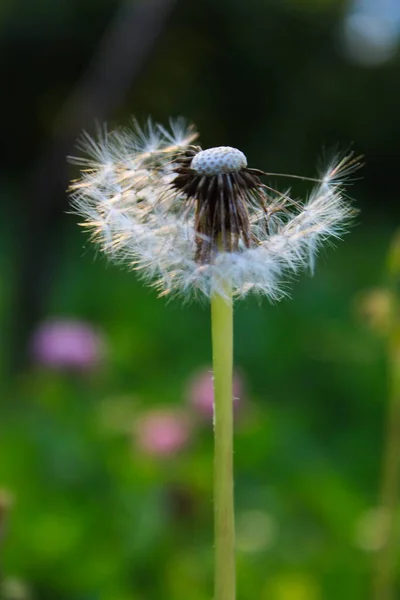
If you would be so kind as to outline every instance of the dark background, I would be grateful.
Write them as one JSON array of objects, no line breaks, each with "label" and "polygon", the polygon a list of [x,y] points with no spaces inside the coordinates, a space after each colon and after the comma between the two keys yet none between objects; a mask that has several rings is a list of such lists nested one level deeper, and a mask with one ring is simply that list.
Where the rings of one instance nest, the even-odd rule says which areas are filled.
[{"label": "dark background", "polygon": [[[66,162],[82,129],[94,131],[96,122],[124,126],[132,115],[143,121],[150,115],[159,123],[181,115],[198,126],[201,146],[232,145],[246,152],[250,165],[267,171],[314,175],[324,150],[352,148],[365,156],[366,166],[349,191],[360,211],[353,230],[338,247],[322,253],[314,279],[304,276],[293,286],[292,298],[276,306],[250,299],[237,305],[235,362],[244,382],[243,416],[237,418],[236,469],[239,599],[285,600],[367,599],[374,556],[380,545],[378,501],[386,390],[384,342],[362,317],[360,306],[363,291],[386,284],[386,254],[400,214],[398,185],[400,124],[400,9],[397,4],[324,0],[207,0],[196,2],[149,0],[141,2],[94,1],[4,0],[0,8],[1,135],[0,266],[0,317],[3,325],[0,343],[0,487],[13,501],[1,555],[5,598],[19,598],[89,600],[207,599],[212,592],[211,426],[196,418],[187,391],[191,376],[210,364],[209,308],[159,299],[130,273],[106,263],[79,230],[76,217],[69,214],[66,187],[77,171]],[[78,319],[102,332],[107,349],[101,368],[77,373],[41,362],[31,349],[34,332],[49,317]],[[139,451],[134,436],[141,418],[158,406],[187,411],[193,424],[189,443],[171,456],[156,456]],[[309,188],[301,181],[293,187],[299,195]],[[287,182],[272,179],[273,185],[285,186]]]}]

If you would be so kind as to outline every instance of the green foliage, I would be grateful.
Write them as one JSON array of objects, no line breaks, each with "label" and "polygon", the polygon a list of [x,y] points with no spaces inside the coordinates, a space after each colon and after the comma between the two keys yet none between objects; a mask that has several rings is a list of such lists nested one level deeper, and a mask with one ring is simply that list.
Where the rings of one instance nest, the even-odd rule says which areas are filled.
[{"label": "green foliage", "polygon": [[[189,446],[173,457],[157,458],[144,455],[133,442],[137,417],[152,406],[188,407],[185,392],[188,376],[210,361],[209,308],[159,300],[130,274],[108,266],[86,254],[79,260],[81,238],[74,236],[59,274],[48,312],[52,315],[71,315],[87,318],[104,330],[110,352],[104,370],[85,375],[60,374],[30,366],[20,377],[4,386],[0,442],[0,482],[14,498],[3,553],[4,571],[27,582],[37,598],[115,600],[187,598],[201,600],[210,598],[212,574],[212,434],[210,425],[197,420]],[[246,379],[247,389],[236,427],[236,495],[239,595],[242,599],[310,600],[366,597],[373,546],[373,524],[368,527],[368,512],[376,501],[384,389],[383,352],[379,341],[354,316],[355,293],[379,279],[379,263],[384,254],[385,234],[367,269],[358,268],[365,253],[362,235],[356,233],[322,262],[315,278],[303,277],[295,286],[292,299],[275,306],[250,300],[236,306],[236,364]]]}]

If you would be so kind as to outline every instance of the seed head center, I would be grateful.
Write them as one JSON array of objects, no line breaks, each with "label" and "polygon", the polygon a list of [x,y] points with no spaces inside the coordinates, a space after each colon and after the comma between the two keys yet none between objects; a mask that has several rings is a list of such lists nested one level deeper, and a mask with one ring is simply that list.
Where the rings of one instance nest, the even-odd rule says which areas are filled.
[{"label": "seed head center", "polygon": [[194,157],[191,163],[191,168],[200,175],[213,176],[221,174],[233,173],[239,171],[247,166],[247,160],[245,155],[239,150],[235,148],[226,146],[212,148],[198,152]]}]

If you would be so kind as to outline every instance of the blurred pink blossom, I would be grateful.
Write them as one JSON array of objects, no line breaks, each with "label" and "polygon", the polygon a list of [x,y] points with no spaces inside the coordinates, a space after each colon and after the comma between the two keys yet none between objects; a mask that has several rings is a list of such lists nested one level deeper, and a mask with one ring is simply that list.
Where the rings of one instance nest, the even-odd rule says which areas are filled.
[{"label": "blurred pink blossom", "polygon": [[142,415],[137,421],[135,431],[136,436],[135,440],[138,448],[146,454],[158,457],[168,457],[177,453],[188,443],[191,435],[191,425],[187,415],[181,412],[165,409],[154,409]]},{"label": "blurred pink blossom", "polygon": [[[214,396],[213,381],[213,374],[211,369],[204,369],[192,377],[189,382],[186,393],[189,402],[199,415],[207,419],[212,419],[213,415]],[[242,378],[238,373],[234,373],[233,380],[233,392],[234,410],[238,410],[240,399],[243,395],[244,387],[244,383]]]},{"label": "blurred pink blossom", "polygon": [[30,343],[31,358],[36,362],[51,369],[87,371],[92,369],[100,364],[105,354],[105,342],[101,335],[89,324],[79,320],[71,319],[53,318],[42,322],[33,333]]}]

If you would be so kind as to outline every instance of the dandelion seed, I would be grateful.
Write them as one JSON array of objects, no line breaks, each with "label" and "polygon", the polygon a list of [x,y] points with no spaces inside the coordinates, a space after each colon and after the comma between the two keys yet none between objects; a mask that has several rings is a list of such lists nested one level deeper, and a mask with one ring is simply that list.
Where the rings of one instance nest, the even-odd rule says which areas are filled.
[{"label": "dandelion seed", "polygon": [[240,150],[226,146],[205,149],[194,144],[197,134],[181,120],[171,122],[170,131],[149,121],[142,130],[135,121],[132,129],[113,132],[101,131],[97,142],[86,134],[79,145],[88,153],[84,159],[72,159],[82,167],[82,177],[71,185],[72,202],[76,211],[86,219],[84,225],[91,230],[93,237],[112,260],[121,261],[150,279],[163,295],[175,292],[200,294],[210,298],[214,292],[223,293],[221,282],[226,278],[231,281],[234,295],[243,297],[250,292],[264,294],[275,300],[282,298],[286,277],[304,268],[314,270],[315,259],[321,244],[327,240],[341,237],[355,212],[346,197],[344,184],[349,175],[361,165],[352,153],[333,160],[317,180],[308,198],[303,203],[291,197],[290,190],[279,192],[270,187],[264,180],[267,173],[247,166],[247,159]]}]

